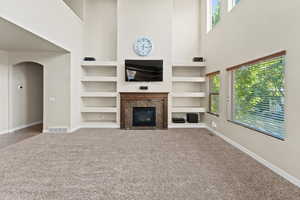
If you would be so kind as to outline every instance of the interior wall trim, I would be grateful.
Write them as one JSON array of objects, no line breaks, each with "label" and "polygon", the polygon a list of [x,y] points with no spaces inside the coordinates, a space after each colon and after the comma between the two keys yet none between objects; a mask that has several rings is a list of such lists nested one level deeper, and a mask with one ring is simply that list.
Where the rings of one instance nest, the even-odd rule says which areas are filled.
[{"label": "interior wall trim", "polygon": [[266,160],[261,157],[260,156],[241,145],[231,139],[227,137],[223,134],[207,126],[206,129],[210,131],[221,138],[228,143],[245,153],[260,163],[266,167],[270,169],[274,172],[287,180],[293,184],[300,188],[300,179],[296,178],[298,177],[293,176],[287,172],[273,164]]}]

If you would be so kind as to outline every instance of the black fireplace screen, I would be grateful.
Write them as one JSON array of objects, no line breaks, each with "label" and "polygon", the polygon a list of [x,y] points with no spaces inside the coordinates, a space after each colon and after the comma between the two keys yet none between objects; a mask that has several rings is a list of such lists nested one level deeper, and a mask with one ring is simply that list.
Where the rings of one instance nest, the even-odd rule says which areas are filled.
[{"label": "black fireplace screen", "polygon": [[134,107],[133,110],[133,126],[138,127],[155,127],[156,125],[156,108],[154,107]]}]

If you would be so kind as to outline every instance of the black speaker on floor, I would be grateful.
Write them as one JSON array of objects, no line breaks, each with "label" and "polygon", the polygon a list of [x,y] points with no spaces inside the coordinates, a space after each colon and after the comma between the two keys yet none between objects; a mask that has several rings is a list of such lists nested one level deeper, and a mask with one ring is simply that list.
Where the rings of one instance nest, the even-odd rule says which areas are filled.
[{"label": "black speaker on floor", "polygon": [[190,123],[198,123],[199,119],[198,118],[198,114],[196,113],[187,113],[187,122]]},{"label": "black speaker on floor", "polygon": [[184,118],[172,118],[172,122],[175,123],[185,123],[186,122]]}]

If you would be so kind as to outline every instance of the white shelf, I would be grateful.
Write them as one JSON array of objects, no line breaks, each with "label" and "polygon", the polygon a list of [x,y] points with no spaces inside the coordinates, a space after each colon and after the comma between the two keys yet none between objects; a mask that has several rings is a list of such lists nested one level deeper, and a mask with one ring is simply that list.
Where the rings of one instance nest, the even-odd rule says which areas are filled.
[{"label": "white shelf", "polygon": [[205,82],[206,80],[206,78],[202,77],[173,77],[173,82]]},{"label": "white shelf", "polygon": [[115,92],[85,92],[81,94],[81,97],[117,97],[117,93]]},{"label": "white shelf", "polygon": [[117,113],[117,108],[115,107],[82,107],[81,110],[82,113]]},{"label": "white shelf", "polygon": [[172,128],[206,128],[206,127],[205,123],[172,123],[167,127]]},{"label": "white shelf", "polygon": [[83,61],[81,65],[83,66],[81,67],[117,67],[117,61]]},{"label": "white shelf", "polygon": [[82,128],[120,128],[120,125],[116,124],[118,123],[110,122],[82,122],[81,127]]},{"label": "white shelf", "polygon": [[200,68],[205,67],[205,63],[203,62],[186,62],[188,63],[182,62],[178,62],[180,63],[175,63],[174,62],[173,67],[198,67]]},{"label": "white shelf", "polygon": [[205,108],[197,107],[176,107],[174,108],[173,106],[172,111],[174,113],[190,113],[188,112],[195,113],[202,113],[206,112],[206,109]]},{"label": "white shelf", "polygon": [[117,82],[117,77],[102,77],[96,76],[92,77],[92,76],[90,77],[83,77],[81,80],[81,82]]},{"label": "white shelf", "polygon": [[197,93],[187,92],[183,92],[181,93],[173,93],[173,95],[171,96],[176,97],[198,97],[196,98],[202,97],[206,97],[206,94],[202,92]]}]

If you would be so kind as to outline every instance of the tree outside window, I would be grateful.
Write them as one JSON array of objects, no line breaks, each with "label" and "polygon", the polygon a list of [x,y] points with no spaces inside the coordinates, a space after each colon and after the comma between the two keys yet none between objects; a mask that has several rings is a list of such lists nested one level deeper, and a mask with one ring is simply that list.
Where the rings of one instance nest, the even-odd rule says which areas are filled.
[{"label": "tree outside window", "polygon": [[211,2],[211,6],[212,12],[211,10],[212,16],[212,27],[213,27],[220,21],[221,17],[221,0],[212,0]]},{"label": "tree outside window", "polygon": [[213,114],[218,116],[219,114],[219,104],[220,86],[220,72],[213,72],[215,73],[208,74],[209,82],[209,113]]},{"label": "tree outside window", "polygon": [[257,63],[246,65],[232,71],[232,75],[233,79],[232,84],[233,91],[232,96],[232,120],[239,123],[259,131],[263,132],[281,139],[284,139],[285,135],[284,122],[285,121],[284,114],[284,100],[285,96],[284,89],[284,80],[285,58],[284,56],[277,57],[261,61]]}]

